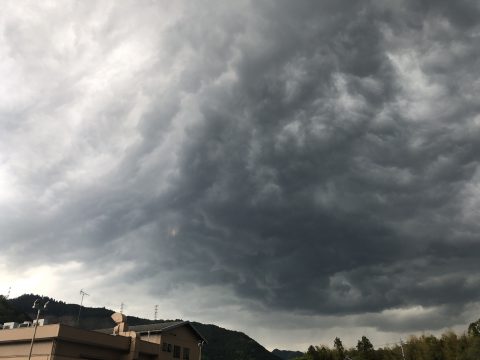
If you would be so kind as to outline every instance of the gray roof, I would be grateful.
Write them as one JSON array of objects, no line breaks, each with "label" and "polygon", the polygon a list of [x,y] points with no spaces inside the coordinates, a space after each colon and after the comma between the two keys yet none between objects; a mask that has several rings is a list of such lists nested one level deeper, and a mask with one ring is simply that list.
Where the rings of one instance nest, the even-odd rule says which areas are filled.
[{"label": "gray roof", "polygon": [[165,330],[171,329],[189,323],[186,321],[177,321],[175,322],[166,322],[150,324],[131,326],[129,326],[129,330],[134,331],[138,333],[144,333],[151,332],[149,333],[157,332],[161,332]]},{"label": "gray roof", "polygon": [[[149,324],[142,325],[130,326],[128,328],[129,331],[134,331],[140,334],[145,334],[149,333],[151,334],[156,333],[160,333],[164,331],[168,331],[181,326],[189,326],[192,330],[198,337],[202,341],[206,342],[206,340],[198,331],[189,321],[176,321],[174,322],[165,322]],[[113,328],[106,329],[100,329],[95,331],[109,334],[113,334]]]}]

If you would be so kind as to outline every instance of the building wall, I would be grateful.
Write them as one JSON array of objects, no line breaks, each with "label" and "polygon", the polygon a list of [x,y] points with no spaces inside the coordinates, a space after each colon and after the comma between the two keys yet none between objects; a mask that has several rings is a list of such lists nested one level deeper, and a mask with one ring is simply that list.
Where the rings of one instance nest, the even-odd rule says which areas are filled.
[{"label": "building wall", "polygon": [[[65,359],[72,360],[78,359],[105,360],[117,360],[121,359],[126,356],[128,352],[112,349],[101,348],[101,347],[64,341],[57,341],[54,350],[54,358],[51,360],[61,360]],[[37,360],[36,358],[31,360]]]},{"label": "building wall", "polygon": [[[81,359],[104,360],[128,360],[131,340],[129,337],[116,337],[108,335],[57,324],[52,325],[47,325],[38,327],[32,353],[31,360],[72,360]],[[28,359],[34,328],[16,328],[18,329],[0,330],[0,360],[24,360]]]},{"label": "building wall", "polygon": [[155,343],[156,344],[160,344],[161,342],[161,335],[158,333],[152,333],[148,334],[142,334],[141,337],[142,340]]},{"label": "building wall", "polygon": [[[9,343],[11,344],[6,344],[0,347],[0,360],[21,360],[28,359],[29,352],[30,348],[30,343]],[[35,360],[49,360],[52,352],[53,346],[53,341],[49,341],[35,342],[32,351],[32,358]]]},{"label": "building wall", "polygon": [[[186,360],[187,348],[189,352],[188,360],[200,360],[197,334],[188,326],[180,326],[170,331],[139,336],[134,332],[127,332],[121,335],[113,336],[98,332],[84,330],[64,325],[45,325],[38,328],[32,354],[32,360],[134,360]],[[32,327],[22,329],[0,330],[0,360],[27,360],[30,348],[30,344],[33,333]]]},{"label": "building wall", "polygon": [[[142,340],[147,340],[155,343],[160,344],[160,349],[159,360],[174,360],[179,359],[183,360],[186,353],[185,348],[189,350],[188,360],[200,360],[200,351],[198,345],[198,340],[195,333],[187,326],[181,326],[171,330],[171,331],[153,334],[148,335],[146,334],[141,336]],[[174,357],[175,353],[175,346],[180,347],[180,352],[179,357]]]}]

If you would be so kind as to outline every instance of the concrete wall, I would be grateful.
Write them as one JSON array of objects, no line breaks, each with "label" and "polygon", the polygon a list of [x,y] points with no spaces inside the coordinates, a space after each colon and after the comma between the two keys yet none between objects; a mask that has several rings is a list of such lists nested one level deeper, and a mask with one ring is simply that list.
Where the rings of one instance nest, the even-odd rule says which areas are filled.
[{"label": "concrete wall", "polygon": [[[129,337],[116,337],[75,328],[63,325],[55,325],[38,326],[32,353],[31,360],[70,360],[81,359],[104,360],[128,360],[131,340]],[[0,360],[23,360],[28,359],[29,351],[34,328],[18,328],[20,329],[0,330]]]},{"label": "concrete wall", "polygon": [[[157,335],[153,340],[160,344],[161,354],[160,352],[159,360],[168,360],[181,359],[183,360],[187,349],[189,350],[189,360],[200,360],[200,352],[198,346],[198,340],[196,335],[189,326],[181,326],[167,332],[162,332],[161,335]],[[175,346],[180,347],[180,354],[178,358],[174,357],[175,353],[174,352]],[[168,345],[170,345],[170,351],[168,351]],[[152,334],[150,334],[150,338],[152,339]]]},{"label": "concrete wall", "polygon": [[52,360],[57,360],[68,359],[72,360],[77,359],[106,360],[118,360],[128,355],[128,351],[118,349],[114,349],[104,348],[92,345],[75,343],[59,340],[54,348],[54,356]]},{"label": "concrete wall", "polygon": [[[29,352],[30,348],[30,343],[11,343],[0,346],[0,360],[23,360],[28,359]],[[50,360],[53,348],[53,340],[48,340],[50,341],[35,342],[32,351],[32,360]]]},{"label": "concrete wall", "polygon": [[142,334],[141,337],[142,340],[150,342],[157,344],[160,344],[161,342],[161,335],[158,333],[152,333],[148,334]]}]

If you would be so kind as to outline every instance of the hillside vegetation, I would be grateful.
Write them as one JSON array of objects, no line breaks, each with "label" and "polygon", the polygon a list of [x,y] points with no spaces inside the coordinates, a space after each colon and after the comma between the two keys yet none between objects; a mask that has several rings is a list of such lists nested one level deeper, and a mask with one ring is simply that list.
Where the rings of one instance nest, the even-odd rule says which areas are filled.
[{"label": "hillside vegetation", "polygon": [[242,332],[229,330],[213,325],[207,325],[196,322],[192,323],[195,327],[208,341],[202,354],[202,360],[224,360],[228,359],[247,360],[255,360],[259,359],[266,360],[282,360],[271,353],[262,346]]},{"label": "hillside vegetation", "polygon": [[475,322],[471,323],[466,333],[458,335],[453,332],[446,332],[438,338],[432,335],[410,336],[407,341],[388,347],[375,349],[369,339],[364,336],[359,340],[355,348],[345,349],[340,339],[336,338],[333,343],[333,348],[324,345],[316,346],[311,345],[305,354],[295,359],[300,360],[343,360],[347,359],[356,360],[480,360],[480,319]]},{"label": "hillside vegetation", "polygon": [[13,306],[9,302],[4,296],[0,295],[0,323],[2,324],[8,322],[16,322],[20,323],[28,320],[29,321],[31,320],[29,316],[22,312],[18,310]]},{"label": "hillside vegetation", "polygon": [[[208,342],[205,346],[202,353],[202,360],[280,360],[280,358],[275,356],[255,341],[243,333],[235,331],[224,329],[215,325],[192,322],[196,329],[206,338]],[[31,313],[31,307],[36,298],[40,298],[42,303],[50,301],[47,311],[44,317],[51,323],[61,323],[74,326],[77,326],[78,313],[80,308],[78,304],[67,304],[65,302],[33,294],[29,294],[8,300],[8,305],[12,308],[17,308],[20,312]],[[114,325],[110,317],[113,311],[105,308],[98,308],[82,307],[79,327],[87,329],[97,329],[110,328]],[[129,316],[127,319],[128,324],[132,325],[136,325],[167,321],[177,321],[181,319],[169,320],[152,320]]]},{"label": "hillside vegetation", "polygon": [[[110,328],[114,326],[111,316],[115,311],[106,308],[82,307],[80,320],[77,321],[80,308],[79,304],[68,304],[62,301],[47,297],[31,294],[26,294],[19,297],[7,300],[11,306],[34,317],[36,316],[32,311],[32,304],[38,298],[42,304],[49,300],[48,309],[42,316],[47,319],[49,323],[60,323],[72,326],[78,326],[82,328],[91,330],[98,329]],[[129,316],[127,318],[128,324],[133,325],[147,324],[155,321]],[[158,322],[167,321],[171,320],[158,320]]]},{"label": "hillside vegetation", "polygon": [[282,350],[278,349],[274,349],[272,352],[272,354],[273,354],[280,358],[285,360],[289,360],[297,358],[302,356],[303,354],[302,352],[298,351]]}]

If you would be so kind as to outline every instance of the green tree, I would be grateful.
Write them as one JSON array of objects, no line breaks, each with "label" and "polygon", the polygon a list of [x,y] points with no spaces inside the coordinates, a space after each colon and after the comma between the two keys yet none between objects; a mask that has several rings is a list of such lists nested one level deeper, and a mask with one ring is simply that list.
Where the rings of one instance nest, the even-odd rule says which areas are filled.
[{"label": "green tree", "polygon": [[333,357],[337,360],[344,360],[345,356],[345,350],[342,342],[340,338],[338,337],[336,337],[334,341],[335,356]]},{"label": "green tree", "polygon": [[457,360],[459,343],[457,335],[451,331],[448,332],[443,334],[440,338],[443,357],[444,360]]},{"label": "green tree", "polygon": [[466,360],[476,360],[480,359],[480,336],[476,336],[470,338],[468,349],[466,349],[466,352],[464,358]]},{"label": "green tree", "polygon": [[470,324],[468,328],[468,335],[473,336],[480,336],[480,319],[476,321],[471,323]]},{"label": "green tree", "polygon": [[410,336],[408,340],[404,345],[405,354],[406,360],[443,360],[443,355],[442,350],[441,343],[436,337],[432,335],[428,336],[423,335],[420,337]]},{"label": "green tree", "polygon": [[358,353],[361,359],[368,360],[374,360],[375,356],[375,352],[372,344],[369,339],[365,336],[362,336],[361,340],[358,341],[357,346]]},{"label": "green tree", "polygon": [[307,358],[310,360],[320,360],[320,358],[316,348],[312,345],[310,345],[307,350]]},{"label": "green tree", "polygon": [[365,336],[362,336],[361,340],[358,341],[357,346],[357,350],[360,352],[368,352],[373,351],[373,346],[369,339]]},{"label": "green tree", "polygon": [[319,360],[334,360],[332,351],[327,347],[322,345],[322,346],[316,348]]}]

